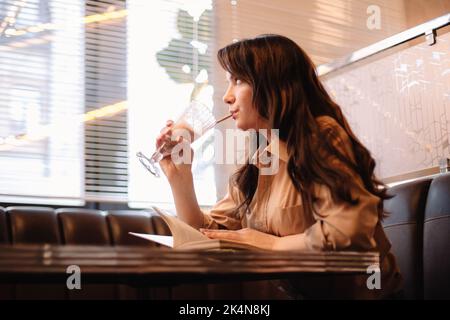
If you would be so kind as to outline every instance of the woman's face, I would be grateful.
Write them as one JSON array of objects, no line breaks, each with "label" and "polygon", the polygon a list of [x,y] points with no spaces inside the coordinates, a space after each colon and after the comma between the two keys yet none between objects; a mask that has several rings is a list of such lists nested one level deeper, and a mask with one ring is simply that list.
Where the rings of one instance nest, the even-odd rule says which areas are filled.
[{"label": "woman's face", "polygon": [[227,71],[226,75],[228,87],[222,100],[229,106],[229,111],[232,115],[236,123],[236,127],[245,131],[251,129],[257,130],[263,128],[267,128],[267,121],[262,118],[257,111],[252,102],[253,90],[250,84],[236,78]]}]

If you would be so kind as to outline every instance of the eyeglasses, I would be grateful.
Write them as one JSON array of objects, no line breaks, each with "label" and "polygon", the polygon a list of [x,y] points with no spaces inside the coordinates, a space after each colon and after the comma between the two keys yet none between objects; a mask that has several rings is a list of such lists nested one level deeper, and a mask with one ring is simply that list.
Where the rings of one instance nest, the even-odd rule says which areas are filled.
[{"label": "eyeglasses", "polygon": [[136,156],[137,156],[142,165],[152,174],[157,177],[160,177],[160,174],[158,168],[154,165],[153,165],[151,160],[145,156],[142,152],[137,152]]}]

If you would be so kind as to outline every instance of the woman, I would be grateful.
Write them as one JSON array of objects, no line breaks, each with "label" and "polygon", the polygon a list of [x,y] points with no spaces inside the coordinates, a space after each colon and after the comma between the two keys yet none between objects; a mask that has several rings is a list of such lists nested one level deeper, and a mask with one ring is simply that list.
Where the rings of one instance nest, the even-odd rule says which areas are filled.
[{"label": "woman", "polygon": [[[190,164],[175,165],[170,157],[163,159],[160,164],[172,188],[177,212],[179,217],[211,238],[235,240],[266,249],[281,250],[377,250],[381,253],[382,290],[368,290],[366,284],[367,277],[341,277],[334,282],[339,297],[354,297],[359,298],[386,297],[399,291],[401,280],[393,255],[389,252],[390,246],[380,223],[383,218],[383,199],[387,198],[385,186],[374,176],[375,161],[351,130],[339,107],[330,97],[320,82],[315,72],[314,64],[302,49],[290,39],[276,35],[264,35],[234,43],[219,50],[218,59],[227,74],[228,88],[223,98],[239,129],[244,130],[279,129],[276,147],[271,143],[254,155],[258,158],[264,151],[279,161],[279,170],[273,175],[260,175],[263,163],[248,161],[230,179],[227,196],[220,201],[207,213],[200,210],[196,199]],[[166,128],[157,139],[157,146],[170,137],[173,123],[169,121]],[[302,288],[307,295],[315,296],[315,292]],[[320,287],[316,281],[313,287]]]}]

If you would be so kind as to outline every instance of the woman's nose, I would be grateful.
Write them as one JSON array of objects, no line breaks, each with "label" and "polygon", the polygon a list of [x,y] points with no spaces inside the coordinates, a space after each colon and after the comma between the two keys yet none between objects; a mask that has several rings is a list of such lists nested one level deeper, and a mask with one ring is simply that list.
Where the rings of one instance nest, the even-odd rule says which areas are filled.
[{"label": "woman's nose", "polygon": [[233,96],[230,91],[231,90],[227,90],[225,93],[225,95],[223,97],[223,101],[227,104],[233,104],[235,100],[234,94]]}]

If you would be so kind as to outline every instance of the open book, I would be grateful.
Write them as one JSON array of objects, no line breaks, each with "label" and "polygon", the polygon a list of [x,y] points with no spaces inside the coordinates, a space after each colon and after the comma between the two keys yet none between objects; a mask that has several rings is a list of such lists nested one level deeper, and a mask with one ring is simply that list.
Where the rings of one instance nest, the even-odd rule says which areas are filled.
[{"label": "open book", "polygon": [[151,207],[163,220],[167,225],[171,232],[172,236],[166,236],[129,232],[129,234],[149,240],[175,249],[191,250],[262,250],[262,249],[248,245],[236,242],[226,240],[212,239],[209,238],[199,231],[171,214],[163,212],[163,210],[156,207]]}]

